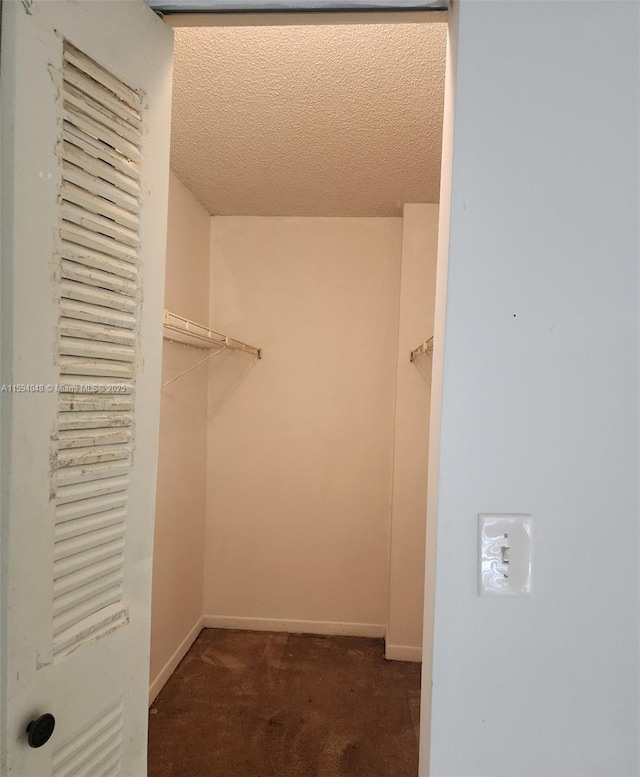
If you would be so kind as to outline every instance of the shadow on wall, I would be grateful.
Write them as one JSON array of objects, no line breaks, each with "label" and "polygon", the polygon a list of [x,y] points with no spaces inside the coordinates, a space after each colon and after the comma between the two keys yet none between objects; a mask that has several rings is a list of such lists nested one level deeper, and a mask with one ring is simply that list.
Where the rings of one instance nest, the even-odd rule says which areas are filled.
[{"label": "shadow on wall", "polygon": [[256,357],[241,351],[226,350],[213,358],[210,363],[209,391],[208,420],[213,419],[249,372],[254,368],[258,361]]},{"label": "shadow on wall", "polygon": [[421,359],[416,359],[413,363],[424,380],[430,387],[432,383],[432,367],[431,358],[426,356]]}]

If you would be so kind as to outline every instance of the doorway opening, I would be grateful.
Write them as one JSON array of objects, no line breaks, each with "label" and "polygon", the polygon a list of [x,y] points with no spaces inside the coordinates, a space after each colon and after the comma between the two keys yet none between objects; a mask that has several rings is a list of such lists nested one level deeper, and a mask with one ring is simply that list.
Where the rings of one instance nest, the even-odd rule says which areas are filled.
[{"label": "doorway opening", "polygon": [[[229,23],[199,28],[192,17],[170,17],[176,33],[165,319],[165,333],[152,618],[149,775],[163,777],[196,756],[227,770],[272,762],[273,773],[361,774],[415,775],[417,769],[424,598],[428,461],[447,23],[436,13],[415,20],[398,14],[363,23],[288,17],[286,23]],[[180,723],[205,730],[208,749],[182,739]]]}]

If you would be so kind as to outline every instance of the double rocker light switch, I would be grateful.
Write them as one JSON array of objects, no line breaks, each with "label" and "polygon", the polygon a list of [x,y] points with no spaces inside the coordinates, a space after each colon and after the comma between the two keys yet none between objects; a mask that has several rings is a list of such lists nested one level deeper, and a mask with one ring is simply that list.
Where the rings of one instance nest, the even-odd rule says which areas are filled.
[{"label": "double rocker light switch", "polygon": [[479,596],[496,596],[529,597],[532,593],[532,516],[523,514],[479,514]]}]

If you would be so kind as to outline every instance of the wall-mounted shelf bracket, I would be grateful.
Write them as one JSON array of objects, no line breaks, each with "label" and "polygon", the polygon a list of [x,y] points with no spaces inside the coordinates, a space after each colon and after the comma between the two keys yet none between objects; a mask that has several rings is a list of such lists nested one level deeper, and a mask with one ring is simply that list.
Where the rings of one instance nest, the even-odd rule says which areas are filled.
[{"label": "wall-mounted shelf bracket", "polygon": [[410,361],[415,362],[418,356],[425,354],[430,358],[434,357],[433,356],[433,342],[434,338],[432,337],[422,343],[415,349],[411,351],[410,356]]}]

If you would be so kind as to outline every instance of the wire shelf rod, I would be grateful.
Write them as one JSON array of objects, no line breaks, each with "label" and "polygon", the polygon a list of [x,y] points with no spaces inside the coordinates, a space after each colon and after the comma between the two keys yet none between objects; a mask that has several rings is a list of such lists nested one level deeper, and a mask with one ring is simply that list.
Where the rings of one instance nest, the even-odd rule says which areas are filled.
[{"label": "wire shelf rod", "polygon": [[222,333],[213,330],[208,327],[174,313],[165,309],[163,319],[163,337],[169,341],[201,348],[217,348],[243,351],[252,355],[259,359],[262,359],[262,349],[248,344]]}]

